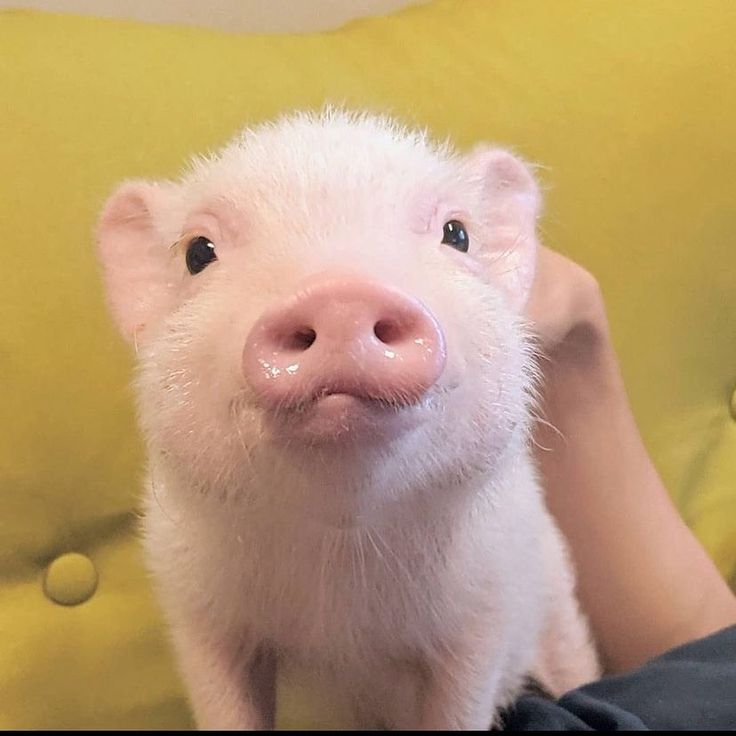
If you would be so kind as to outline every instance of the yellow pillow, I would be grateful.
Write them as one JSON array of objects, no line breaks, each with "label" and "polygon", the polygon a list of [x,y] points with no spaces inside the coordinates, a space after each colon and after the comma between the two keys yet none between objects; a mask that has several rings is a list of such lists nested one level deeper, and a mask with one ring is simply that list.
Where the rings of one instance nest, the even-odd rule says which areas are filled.
[{"label": "yellow pillow", "polygon": [[[732,204],[736,187],[736,17],[731,0],[694,3],[563,0],[446,0],[388,17],[356,22],[339,31],[306,35],[251,36],[15,11],[0,13],[0,226],[3,284],[0,294],[0,380],[0,728],[183,728],[192,724],[143,567],[133,527],[143,455],[134,428],[129,382],[131,359],[105,313],[90,234],[103,199],[124,176],[175,176],[187,154],[220,145],[239,127],[296,107],[315,107],[326,101],[389,111],[466,145],[483,138],[512,146],[526,158],[544,165],[547,202],[542,228],[547,244],[580,260],[600,277],[631,397],[645,440],[682,512],[727,576],[736,576],[736,425],[728,409],[736,377],[736,209]],[[307,723],[307,708],[292,703],[281,708],[281,724]]]}]

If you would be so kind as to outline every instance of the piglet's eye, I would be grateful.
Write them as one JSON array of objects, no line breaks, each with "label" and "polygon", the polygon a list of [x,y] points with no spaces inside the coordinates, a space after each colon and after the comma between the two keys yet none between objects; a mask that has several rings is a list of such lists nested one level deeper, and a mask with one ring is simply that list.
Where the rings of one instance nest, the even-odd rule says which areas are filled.
[{"label": "piglet's eye", "polygon": [[463,223],[457,220],[450,220],[444,224],[443,231],[443,236],[442,243],[449,245],[459,251],[464,253],[468,251],[469,247],[469,237],[466,229]]},{"label": "piglet's eye", "polygon": [[217,260],[214,244],[204,236],[200,236],[192,239],[187,246],[186,255],[186,264],[188,269],[191,274],[198,274],[211,262]]}]

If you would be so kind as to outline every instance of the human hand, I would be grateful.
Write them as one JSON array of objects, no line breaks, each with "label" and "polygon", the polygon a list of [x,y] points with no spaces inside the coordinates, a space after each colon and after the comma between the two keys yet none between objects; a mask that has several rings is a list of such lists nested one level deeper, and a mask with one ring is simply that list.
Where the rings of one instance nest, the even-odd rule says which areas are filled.
[{"label": "human hand", "polygon": [[540,246],[535,276],[525,314],[542,354],[556,360],[585,361],[595,356],[609,336],[604,300],[597,280],[589,271],[568,258],[546,247]]}]

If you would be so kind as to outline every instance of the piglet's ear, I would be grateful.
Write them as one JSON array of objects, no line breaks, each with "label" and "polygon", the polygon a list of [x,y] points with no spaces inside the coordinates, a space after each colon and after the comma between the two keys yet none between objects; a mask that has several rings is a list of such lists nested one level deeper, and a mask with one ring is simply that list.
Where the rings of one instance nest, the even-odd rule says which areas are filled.
[{"label": "piglet's ear", "polygon": [[515,312],[521,312],[528,298],[534,275],[537,254],[536,221],[540,207],[539,189],[527,165],[507,151],[483,146],[478,148],[469,155],[467,161],[473,176],[481,180],[481,209],[484,221],[484,242],[480,246],[479,259],[485,264],[489,277],[505,291],[510,305]]},{"label": "piglet's ear", "polygon": [[170,270],[171,254],[157,228],[156,215],[170,205],[173,197],[173,187],[169,185],[137,181],[131,181],[123,184],[111,195],[104,207],[97,226],[98,253],[102,263],[109,306],[121,332],[128,341],[134,341],[147,325],[167,313],[171,297]]}]

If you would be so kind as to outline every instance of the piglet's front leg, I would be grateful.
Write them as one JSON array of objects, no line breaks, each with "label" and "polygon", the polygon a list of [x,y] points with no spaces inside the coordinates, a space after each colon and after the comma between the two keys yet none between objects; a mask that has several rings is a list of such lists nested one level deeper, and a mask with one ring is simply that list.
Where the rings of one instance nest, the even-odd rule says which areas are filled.
[{"label": "piglet's front leg", "polygon": [[434,661],[425,665],[424,686],[418,728],[422,730],[489,730],[494,718],[501,669],[498,665],[497,654],[483,642],[472,642],[478,646],[473,650],[468,641],[455,648],[449,649],[443,661]]},{"label": "piglet's front leg", "polygon": [[191,626],[173,628],[173,636],[179,664],[187,689],[198,730],[273,730],[275,711],[276,658],[273,651],[263,646],[253,646],[233,638],[206,635]]}]

